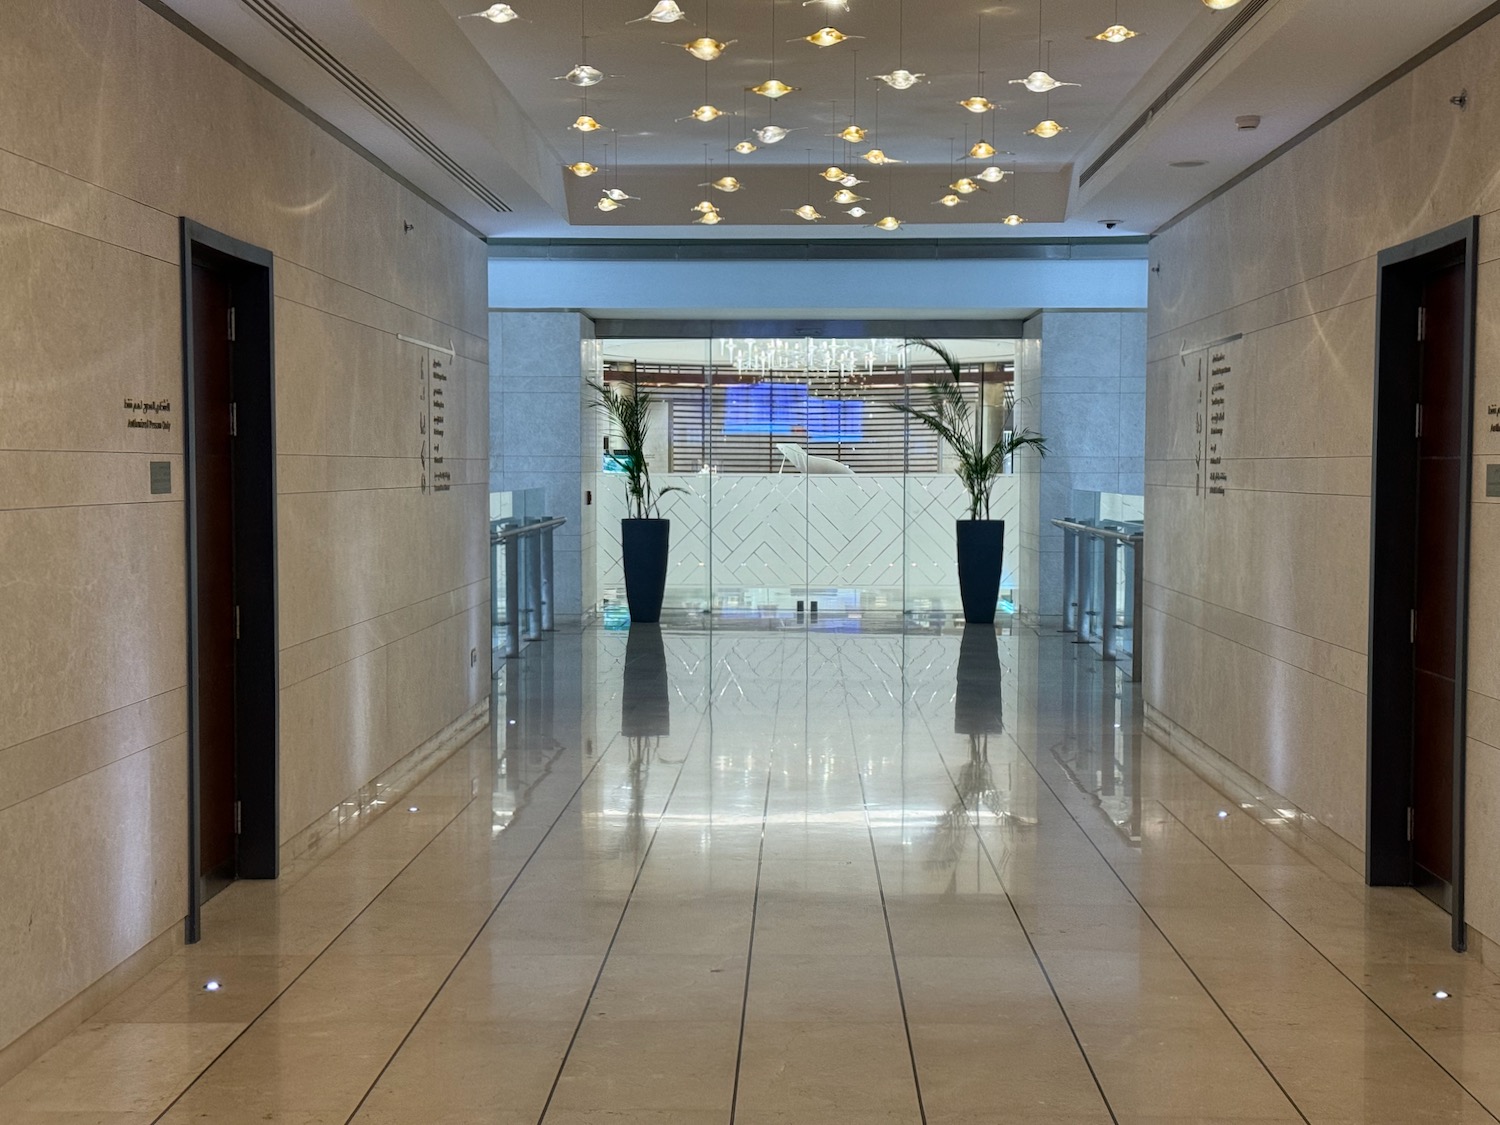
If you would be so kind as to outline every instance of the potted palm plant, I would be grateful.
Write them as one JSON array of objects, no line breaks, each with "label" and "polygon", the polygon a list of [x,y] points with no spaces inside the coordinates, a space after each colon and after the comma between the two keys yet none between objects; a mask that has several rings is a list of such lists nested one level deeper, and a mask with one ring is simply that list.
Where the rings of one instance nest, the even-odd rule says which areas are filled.
[{"label": "potted palm plant", "polygon": [[994,621],[1001,578],[1004,538],[1004,521],[990,519],[991,491],[1008,458],[1019,449],[1030,448],[1045,457],[1046,437],[1028,429],[1004,433],[988,446],[984,439],[982,404],[976,412],[962,394],[960,363],[945,347],[928,339],[912,339],[907,345],[924,347],[940,358],[952,378],[930,384],[926,406],[899,404],[893,407],[922,423],[951,448],[957,460],[956,472],[968,493],[968,517],[956,521],[958,578],[966,622],[985,625]]},{"label": "potted palm plant", "polygon": [[629,393],[594,380],[587,381],[598,397],[593,405],[612,420],[625,449],[606,454],[624,475],[629,515],[621,521],[621,542],[628,608],[632,622],[658,623],[664,597],[671,521],[659,517],[660,497],[682,489],[670,486],[657,490],[652,483],[645,451],[651,395],[633,384]]}]

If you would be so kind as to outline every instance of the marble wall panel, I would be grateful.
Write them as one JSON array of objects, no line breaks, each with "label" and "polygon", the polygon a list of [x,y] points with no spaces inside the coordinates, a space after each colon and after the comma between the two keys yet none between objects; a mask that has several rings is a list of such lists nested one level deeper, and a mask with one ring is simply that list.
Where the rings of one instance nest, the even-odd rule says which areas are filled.
[{"label": "marble wall panel", "polygon": [[[17,360],[0,371],[0,613],[0,886],[0,939],[9,970],[0,981],[0,1049],[181,921],[186,901],[186,679],[179,214],[271,250],[275,258],[280,625],[283,648],[281,828],[288,839],[482,699],[489,631],[487,601],[488,332],[484,244],[254,82],[135,0],[62,0],[0,7],[0,253],[8,268],[0,293],[0,341]],[[417,349],[396,339],[401,333],[453,347],[448,454],[456,485],[450,493],[422,495],[415,427]],[[124,398],[171,399],[172,430],[127,429]],[[149,461],[170,463],[173,493],[149,494]]]},{"label": "marble wall panel", "polygon": [[[1378,253],[1476,213],[1485,231],[1496,226],[1500,179],[1494,163],[1500,120],[1454,109],[1447,99],[1465,85],[1474,100],[1499,91],[1500,23],[1490,21],[1154,239],[1148,334],[1147,524],[1157,548],[1148,552],[1147,701],[1179,726],[1321,819],[1359,850],[1364,844],[1369,487]],[[1195,494],[1192,398],[1175,365],[1179,351],[1243,332],[1231,388],[1228,496],[1204,500]],[[1500,646],[1484,626],[1500,607],[1487,592],[1500,561],[1500,504],[1475,495],[1471,559],[1471,713],[1480,720],[1500,697]],[[1475,737],[1470,777],[1470,921],[1494,938],[1500,921],[1500,842],[1487,822],[1500,788],[1491,744]],[[1480,271],[1476,402],[1500,401],[1500,272],[1485,264]],[[1476,483],[1487,459],[1500,456],[1500,437],[1476,417]]]}]

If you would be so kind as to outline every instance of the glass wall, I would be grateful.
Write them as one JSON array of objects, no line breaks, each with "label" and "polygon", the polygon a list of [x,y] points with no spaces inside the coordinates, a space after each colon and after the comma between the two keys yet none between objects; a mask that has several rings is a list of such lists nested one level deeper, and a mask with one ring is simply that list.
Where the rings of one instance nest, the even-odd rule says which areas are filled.
[{"label": "glass wall", "polygon": [[[936,355],[900,340],[718,339],[601,341],[599,374],[608,383],[651,396],[648,459],[657,488],[668,488],[659,513],[673,522],[666,608],[713,613],[718,616],[811,613],[952,613],[958,609],[953,521],[966,513],[965,494],[947,445],[896,407],[926,405],[930,386],[951,376]],[[961,391],[993,442],[1011,424],[1013,348],[1011,341],[943,341],[962,365]],[[618,441],[601,426],[597,488],[597,586],[604,611],[624,601],[619,555],[619,519],[626,513],[624,488],[611,453]],[[1007,474],[994,488],[991,516],[1008,521],[1001,606],[1015,584],[1017,481]]]}]

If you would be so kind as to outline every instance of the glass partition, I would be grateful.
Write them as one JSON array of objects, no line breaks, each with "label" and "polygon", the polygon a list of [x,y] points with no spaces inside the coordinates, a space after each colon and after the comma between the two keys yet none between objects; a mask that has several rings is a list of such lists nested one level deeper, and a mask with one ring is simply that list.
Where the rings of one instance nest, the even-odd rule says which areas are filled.
[{"label": "glass partition", "polygon": [[[937,356],[897,339],[778,339],[601,340],[599,373],[606,382],[653,396],[649,461],[656,486],[676,489],[662,500],[660,515],[673,520],[666,609],[739,616],[853,615],[906,612],[951,615],[959,610],[953,521],[967,514],[964,487],[954,472],[954,453],[943,441],[896,407],[927,404],[930,386],[952,378]],[[1012,341],[943,341],[962,363],[960,389],[992,443],[1010,425],[1013,361]],[[611,477],[606,434],[597,475],[597,589],[606,620],[621,615],[624,596],[617,527],[625,511],[623,484]],[[1016,583],[1017,479],[1007,474],[995,486],[991,515],[1008,521],[1001,609]]]}]

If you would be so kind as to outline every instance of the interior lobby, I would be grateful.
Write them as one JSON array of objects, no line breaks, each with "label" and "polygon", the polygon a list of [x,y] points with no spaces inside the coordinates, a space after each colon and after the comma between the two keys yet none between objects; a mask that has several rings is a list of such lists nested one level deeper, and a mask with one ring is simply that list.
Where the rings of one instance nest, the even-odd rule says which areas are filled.
[{"label": "interior lobby", "polygon": [[1500,653],[1485,575],[1500,568],[1500,177],[1500,8],[1493,0],[514,0],[0,0],[0,536],[0,1122],[4,1125],[872,1125],[1500,1122]]}]

